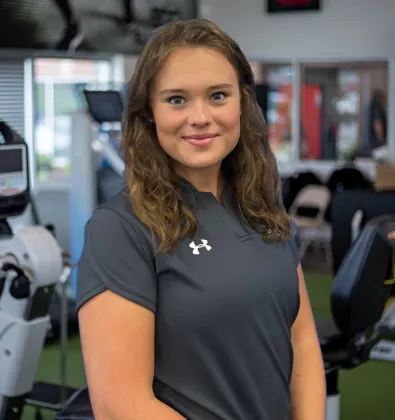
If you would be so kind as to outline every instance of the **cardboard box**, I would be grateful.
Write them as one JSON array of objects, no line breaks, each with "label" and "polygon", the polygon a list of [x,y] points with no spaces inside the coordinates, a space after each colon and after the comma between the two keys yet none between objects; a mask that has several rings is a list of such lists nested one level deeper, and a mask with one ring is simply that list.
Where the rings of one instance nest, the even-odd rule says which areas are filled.
[{"label": "cardboard box", "polygon": [[378,191],[395,191],[395,163],[385,162],[376,164],[376,169],[375,190]]}]

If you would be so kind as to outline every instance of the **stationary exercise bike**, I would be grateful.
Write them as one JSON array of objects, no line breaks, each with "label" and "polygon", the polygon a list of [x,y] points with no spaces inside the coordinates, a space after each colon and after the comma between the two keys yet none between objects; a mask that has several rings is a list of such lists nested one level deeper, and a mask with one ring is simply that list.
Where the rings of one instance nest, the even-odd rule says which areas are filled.
[{"label": "stationary exercise bike", "polygon": [[27,146],[22,139],[12,141],[4,137],[0,142],[0,420],[18,420],[22,417],[23,408],[33,389],[36,372],[47,334],[50,328],[50,318],[48,313],[51,303],[55,286],[59,283],[64,269],[61,250],[54,236],[47,228],[40,226],[25,227],[14,233],[7,219],[24,214],[29,203],[30,195]]}]

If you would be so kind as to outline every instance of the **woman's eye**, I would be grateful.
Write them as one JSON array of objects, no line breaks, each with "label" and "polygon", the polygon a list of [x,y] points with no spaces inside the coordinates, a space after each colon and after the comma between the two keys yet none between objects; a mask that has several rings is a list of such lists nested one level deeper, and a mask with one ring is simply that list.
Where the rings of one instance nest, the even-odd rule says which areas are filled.
[{"label": "woman's eye", "polygon": [[217,92],[213,94],[213,99],[217,101],[220,101],[226,99],[227,95],[226,93],[222,92]]},{"label": "woman's eye", "polygon": [[178,105],[182,103],[183,99],[183,98],[179,96],[175,96],[170,98],[169,97],[169,102],[174,105]]}]

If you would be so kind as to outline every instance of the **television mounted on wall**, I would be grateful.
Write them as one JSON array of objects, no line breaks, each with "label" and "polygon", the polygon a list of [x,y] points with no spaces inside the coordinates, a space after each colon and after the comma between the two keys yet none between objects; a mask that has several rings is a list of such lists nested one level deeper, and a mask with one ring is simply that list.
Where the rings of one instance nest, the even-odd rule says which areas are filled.
[{"label": "television mounted on wall", "polygon": [[266,0],[266,11],[269,13],[299,12],[306,11],[319,11],[321,8],[321,0]]}]

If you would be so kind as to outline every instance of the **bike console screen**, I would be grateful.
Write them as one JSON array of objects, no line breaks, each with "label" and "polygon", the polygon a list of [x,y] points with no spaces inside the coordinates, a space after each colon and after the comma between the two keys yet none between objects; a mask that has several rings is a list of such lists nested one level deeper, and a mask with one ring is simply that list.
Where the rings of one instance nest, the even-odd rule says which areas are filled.
[{"label": "bike console screen", "polygon": [[28,188],[27,158],[26,147],[24,144],[13,144],[15,145],[0,144],[0,196],[15,196],[24,193]]}]

